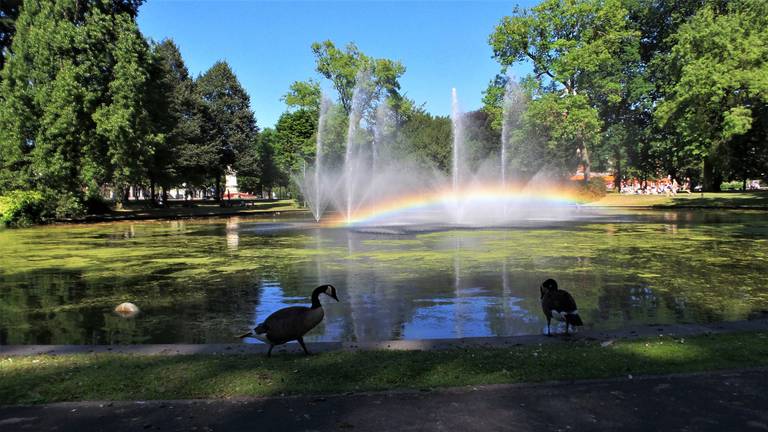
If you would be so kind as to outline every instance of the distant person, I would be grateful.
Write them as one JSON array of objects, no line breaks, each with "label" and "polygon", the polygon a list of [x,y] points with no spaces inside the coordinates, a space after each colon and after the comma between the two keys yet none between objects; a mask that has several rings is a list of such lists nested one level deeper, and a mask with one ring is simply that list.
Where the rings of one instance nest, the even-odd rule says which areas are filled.
[{"label": "distant person", "polygon": [[691,194],[690,182],[690,178],[686,178],[686,179],[683,185],[682,190],[688,193],[689,194]]}]

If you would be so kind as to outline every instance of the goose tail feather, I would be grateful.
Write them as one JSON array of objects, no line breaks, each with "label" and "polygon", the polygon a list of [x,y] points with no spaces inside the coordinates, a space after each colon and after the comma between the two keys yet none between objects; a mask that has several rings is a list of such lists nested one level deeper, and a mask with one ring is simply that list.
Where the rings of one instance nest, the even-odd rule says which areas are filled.
[{"label": "goose tail feather", "polygon": [[565,318],[567,323],[573,326],[583,326],[583,322],[578,313],[568,313],[570,314],[566,314]]}]

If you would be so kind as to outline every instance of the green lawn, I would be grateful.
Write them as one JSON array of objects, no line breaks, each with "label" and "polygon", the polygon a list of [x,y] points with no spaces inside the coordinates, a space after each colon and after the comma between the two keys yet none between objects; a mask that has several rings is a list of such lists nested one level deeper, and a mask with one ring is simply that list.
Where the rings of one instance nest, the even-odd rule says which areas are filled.
[{"label": "green lawn", "polygon": [[635,206],[669,208],[699,207],[704,208],[734,208],[757,209],[768,209],[768,191],[756,191],[754,192],[745,192],[693,193],[689,194],[683,193],[670,197],[663,195],[625,195],[614,193],[610,193],[600,200],[588,204],[593,206],[631,207]]},{"label": "green lawn", "polygon": [[683,339],[664,337],[635,340],[619,340],[609,345],[594,341],[574,341],[554,344],[487,349],[476,348],[441,351],[411,351],[331,352],[306,357],[300,354],[278,354],[269,359],[262,355],[233,355],[149,356],[106,354],[86,354],[51,356],[10,357],[0,360],[0,404],[42,403],[55,401],[176,399],[335,393],[395,389],[423,389],[451,386],[617,377],[749,367],[768,366],[768,332],[700,336]]}]

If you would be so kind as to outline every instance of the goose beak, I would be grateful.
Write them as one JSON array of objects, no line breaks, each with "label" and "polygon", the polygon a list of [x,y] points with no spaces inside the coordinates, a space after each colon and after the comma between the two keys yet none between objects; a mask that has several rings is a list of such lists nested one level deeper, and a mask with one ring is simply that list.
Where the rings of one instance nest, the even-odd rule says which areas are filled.
[{"label": "goose beak", "polygon": [[330,296],[338,302],[339,302],[339,300],[335,293],[332,293]]},{"label": "goose beak", "polygon": [[249,331],[249,332],[238,336],[238,338],[242,339],[243,338],[253,336],[253,332],[252,331]]}]

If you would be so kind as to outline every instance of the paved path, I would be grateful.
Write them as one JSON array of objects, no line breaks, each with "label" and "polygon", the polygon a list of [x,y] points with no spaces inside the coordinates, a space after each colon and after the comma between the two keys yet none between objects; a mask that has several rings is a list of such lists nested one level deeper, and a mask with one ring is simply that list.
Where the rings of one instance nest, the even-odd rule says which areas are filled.
[{"label": "paved path", "polygon": [[[113,353],[157,355],[222,354],[263,354],[267,352],[268,346],[253,339],[253,343],[216,344],[157,344],[133,345],[0,345],[0,357],[20,355],[90,353]],[[526,335],[503,337],[484,337],[453,339],[401,340],[370,342],[325,342],[307,343],[309,350],[313,352],[372,350],[434,350],[479,347],[506,347],[522,345],[557,343],[563,342],[563,337],[547,337],[543,335]],[[705,324],[679,324],[636,326],[618,330],[604,331],[589,330],[578,333],[574,338],[595,340],[628,339],[643,337],[652,337],[661,334],[678,337],[746,331],[768,331],[768,317],[761,316],[751,320]],[[274,353],[287,352],[302,352],[297,343],[290,343],[276,348]]]},{"label": "paved path", "polygon": [[32,407],[0,407],[0,430],[5,431],[186,431],[501,431],[509,430],[520,431],[763,431],[768,429],[768,368],[740,371],[565,383],[483,386],[424,392],[386,392],[317,397],[292,397],[240,400],[63,403]]}]

